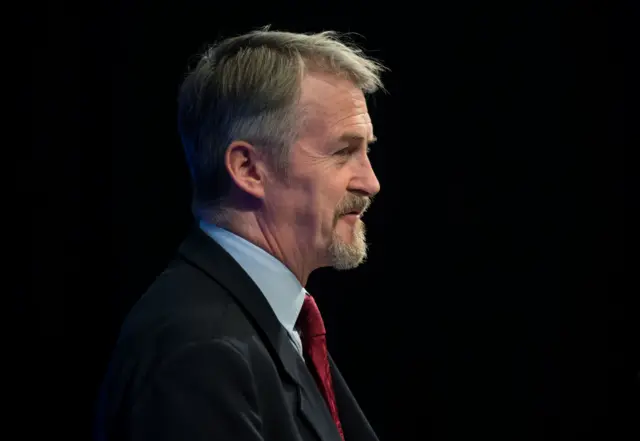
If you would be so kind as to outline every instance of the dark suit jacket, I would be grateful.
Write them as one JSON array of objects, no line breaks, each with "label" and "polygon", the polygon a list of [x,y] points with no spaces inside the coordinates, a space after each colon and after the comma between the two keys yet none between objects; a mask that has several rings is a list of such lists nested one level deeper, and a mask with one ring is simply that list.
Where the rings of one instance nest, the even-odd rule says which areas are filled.
[{"label": "dark suit jacket", "polygon": [[[99,401],[95,430],[95,440],[176,441],[340,441],[340,437],[326,404],[304,362],[296,351],[260,290],[231,256],[201,230],[197,229],[182,243],[177,257],[157,279],[131,310],[124,323],[106,375]],[[376,441],[377,438],[332,360],[330,360],[337,402],[346,441]]]}]

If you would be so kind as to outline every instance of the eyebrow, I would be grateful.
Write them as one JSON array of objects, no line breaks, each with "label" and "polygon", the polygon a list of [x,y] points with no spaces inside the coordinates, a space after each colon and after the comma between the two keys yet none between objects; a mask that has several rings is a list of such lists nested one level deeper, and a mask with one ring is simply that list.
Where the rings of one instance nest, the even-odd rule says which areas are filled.
[{"label": "eyebrow", "polygon": [[[366,139],[366,138],[359,134],[355,133],[345,133],[340,137],[340,141],[345,142],[356,142],[360,143]],[[373,134],[371,138],[367,140],[367,144],[371,145],[377,141],[377,139]]]}]

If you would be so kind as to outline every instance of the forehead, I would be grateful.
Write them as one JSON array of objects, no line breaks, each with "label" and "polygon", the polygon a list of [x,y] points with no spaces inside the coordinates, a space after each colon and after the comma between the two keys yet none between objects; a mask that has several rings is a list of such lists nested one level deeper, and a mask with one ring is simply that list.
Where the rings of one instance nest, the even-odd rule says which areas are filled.
[{"label": "forehead", "polygon": [[302,81],[300,103],[306,116],[306,123],[307,129],[319,135],[321,131],[326,135],[342,136],[346,131],[369,140],[374,138],[373,129],[366,102],[363,92],[350,81],[328,74],[309,73]]}]

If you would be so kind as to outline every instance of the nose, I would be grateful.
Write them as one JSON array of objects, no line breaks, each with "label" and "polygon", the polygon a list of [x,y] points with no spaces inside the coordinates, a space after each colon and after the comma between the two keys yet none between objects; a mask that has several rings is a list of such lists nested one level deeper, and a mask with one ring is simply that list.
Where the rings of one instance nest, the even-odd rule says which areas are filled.
[{"label": "nose", "polygon": [[351,184],[351,190],[356,192],[363,193],[370,197],[376,195],[380,190],[380,184],[375,173],[368,157],[369,156],[364,156],[364,157],[360,164],[358,171]]}]

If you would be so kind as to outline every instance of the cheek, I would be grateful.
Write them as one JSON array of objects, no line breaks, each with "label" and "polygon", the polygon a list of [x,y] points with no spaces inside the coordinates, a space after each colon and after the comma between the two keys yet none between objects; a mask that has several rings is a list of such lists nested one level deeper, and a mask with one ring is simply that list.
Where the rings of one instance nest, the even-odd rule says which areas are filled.
[{"label": "cheek", "polygon": [[314,225],[314,228],[326,229],[328,225],[332,227],[334,223],[338,208],[345,196],[347,185],[342,185],[344,180],[338,173],[340,172],[334,169],[314,173],[313,176],[306,176],[305,179],[297,179],[291,183],[288,193],[289,200],[296,208],[298,217],[295,221],[300,224]]},{"label": "cheek", "polygon": [[305,229],[309,229],[313,230],[317,229],[318,225],[323,223],[330,206],[327,199],[327,194],[318,186],[316,182],[309,180],[299,180],[293,183],[287,192],[281,194],[281,203],[286,211],[294,217],[290,221]]},{"label": "cheek", "polygon": [[332,221],[335,220],[339,210],[340,205],[344,198],[345,191],[339,188],[329,188],[325,193],[324,204],[323,208],[325,213],[329,216]]},{"label": "cheek", "polygon": [[298,193],[294,204],[297,210],[295,222],[299,225],[305,228],[310,228],[315,231],[325,231],[329,228],[331,228],[334,221],[337,205],[336,199],[328,189],[316,186],[311,188],[306,188]]}]

